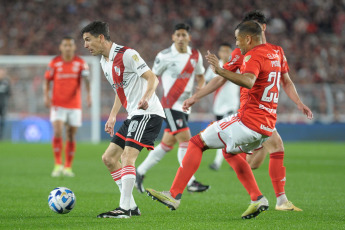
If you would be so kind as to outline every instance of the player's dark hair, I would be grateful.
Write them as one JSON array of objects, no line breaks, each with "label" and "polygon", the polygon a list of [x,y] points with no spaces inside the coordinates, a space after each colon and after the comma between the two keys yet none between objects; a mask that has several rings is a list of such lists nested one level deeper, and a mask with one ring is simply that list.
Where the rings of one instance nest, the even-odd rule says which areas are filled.
[{"label": "player's dark hair", "polygon": [[230,43],[226,42],[222,42],[219,46],[219,48],[223,46],[224,46],[228,47],[232,49],[232,45]]},{"label": "player's dark hair", "polygon": [[241,22],[236,28],[237,31],[238,29],[238,34],[245,35],[258,36],[262,36],[262,29],[260,25],[255,21],[244,21],[246,22]]},{"label": "player's dark hair", "polygon": [[180,24],[176,24],[174,27],[174,32],[177,30],[183,29],[187,31],[188,33],[190,30],[190,26],[188,24],[182,23],[178,23]]},{"label": "player's dark hair", "polygon": [[261,24],[267,24],[267,19],[264,14],[261,11],[257,10],[253,10],[255,11],[251,11],[245,14],[244,19],[243,18],[242,22],[248,21],[252,21],[252,20],[256,21]]},{"label": "player's dark hair", "polygon": [[69,35],[65,35],[67,36],[62,37],[61,41],[64,40],[73,40],[75,39],[71,36]]},{"label": "player's dark hair", "polygon": [[109,27],[108,23],[100,21],[96,21],[92,22],[86,26],[81,30],[81,35],[83,35],[85,33],[89,33],[95,37],[100,35],[103,34],[105,39],[109,41],[110,41],[110,36]]}]

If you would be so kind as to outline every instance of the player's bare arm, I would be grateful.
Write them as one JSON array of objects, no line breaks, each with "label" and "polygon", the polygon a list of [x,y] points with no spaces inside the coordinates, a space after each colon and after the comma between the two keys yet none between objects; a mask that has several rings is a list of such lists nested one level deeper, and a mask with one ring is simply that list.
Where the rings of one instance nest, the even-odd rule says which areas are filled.
[{"label": "player's bare arm", "polygon": [[224,78],[220,76],[217,76],[210,80],[207,85],[199,90],[190,98],[184,101],[183,105],[183,109],[185,112],[189,110],[190,107],[202,98],[211,93],[215,91],[220,87],[224,85],[227,80]]},{"label": "player's bare arm", "polygon": [[211,53],[208,50],[208,54],[205,56],[210,65],[212,65],[212,68],[215,73],[221,76],[237,85],[250,89],[252,88],[256,80],[256,76],[254,74],[248,73],[240,74],[226,70],[220,67],[219,65],[219,61],[216,55]]},{"label": "player's bare arm", "polygon": [[86,85],[87,97],[87,103],[88,107],[91,107],[92,104],[91,95],[90,85],[90,81],[88,77],[84,77],[85,87]]},{"label": "player's bare arm", "polygon": [[43,86],[44,96],[44,103],[47,108],[51,107],[50,106],[50,99],[49,95],[50,87],[50,80],[47,79],[46,78]]},{"label": "player's bare arm", "polygon": [[155,74],[150,70],[149,70],[140,76],[143,78],[146,80],[147,80],[147,88],[145,92],[138,105],[138,109],[142,109],[145,110],[149,107],[148,102],[151,97],[155,91],[157,87],[159,82]]},{"label": "player's bare arm", "polygon": [[313,114],[311,110],[310,110],[308,106],[304,105],[299,96],[294,84],[289,76],[289,74],[288,73],[284,73],[282,76],[282,85],[284,90],[288,96],[297,106],[299,110],[303,112],[307,117],[308,119],[312,119],[313,118]]},{"label": "player's bare arm", "polygon": [[114,134],[114,128],[116,121],[116,117],[122,105],[120,100],[117,94],[116,93],[114,103],[108,119],[105,125],[105,132],[107,132],[112,138]]},{"label": "player's bare arm", "polygon": [[201,75],[195,75],[196,82],[197,84],[196,89],[197,91],[204,87],[206,82],[205,78],[203,74],[199,74]]}]

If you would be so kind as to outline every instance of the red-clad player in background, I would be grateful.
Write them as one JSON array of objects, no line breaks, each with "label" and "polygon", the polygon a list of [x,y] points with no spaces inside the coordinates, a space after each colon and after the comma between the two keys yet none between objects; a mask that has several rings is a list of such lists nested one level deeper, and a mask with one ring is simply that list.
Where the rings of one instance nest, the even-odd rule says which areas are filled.
[{"label": "red-clad player in background", "polygon": [[[87,92],[87,103],[90,108],[91,102],[89,79],[89,69],[87,63],[82,59],[75,55],[76,47],[74,39],[71,37],[64,37],[61,41],[59,48],[61,55],[55,57],[49,64],[48,69],[45,74],[44,93],[44,102],[46,107],[50,108],[50,120],[52,123],[54,131],[54,135],[52,143],[55,161],[55,166],[52,173],[52,177],[57,177],[62,174],[65,176],[73,177],[72,164],[76,148],[76,144],[75,137],[77,130],[82,124],[81,99],[81,82],[84,78]],[[64,123],[66,127],[65,162],[64,166],[63,166],[61,157],[63,145],[63,141],[62,137]],[[53,82],[52,95],[50,99],[50,83]]]},{"label": "red-clad player in background", "polygon": [[[241,86],[241,105],[238,113],[213,123],[204,130],[190,140],[187,152],[176,175],[170,191],[158,192],[152,189],[147,189],[148,194],[159,201],[172,209],[177,209],[180,204],[180,200],[184,189],[190,177],[198,168],[200,164],[203,151],[210,148],[213,149],[224,148],[224,155],[227,161],[235,171],[239,179],[251,197],[251,203],[248,208],[242,215],[243,219],[253,218],[268,208],[268,200],[261,194],[249,165],[238,153],[244,152],[248,153],[257,148],[272,135],[275,127],[276,119],[276,110],[278,101],[280,80],[285,60],[283,54],[282,49],[277,50],[271,45],[263,43],[263,35],[261,26],[257,23],[253,21],[247,21],[240,24],[235,31],[236,43],[244,57],[242,66],[239,74],[223,69],[219,67],[219,61],[215,55],[209,53],[206,58],[213,67],[215,72],[219,75]],[[184,109],[187,109],[205,95],[205,90],[196,93],[184,102]],[[311,111],[303,111],[311,120],[312,116]]]}]

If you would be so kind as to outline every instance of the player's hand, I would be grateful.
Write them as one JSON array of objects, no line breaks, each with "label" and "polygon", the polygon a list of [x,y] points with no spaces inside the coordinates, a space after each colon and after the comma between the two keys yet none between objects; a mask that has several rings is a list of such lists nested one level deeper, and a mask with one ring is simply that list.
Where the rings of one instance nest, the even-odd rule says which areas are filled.
[{"label": "player's hand", "polygon": [[215,54],[210,53],[210,51],[207,51],[206,59],[211,66],[211,68],[213,71],[213,72],[217,74],[218,73],[218,69],[220,68],[219,64],[219,60]]},{"label": "player's hand", "polygon": [[138,104],[138,109],[141,109],[146,110],[147,109],[149,105],[148,106],[148,101],[145,99],[141,99]]},{"label": "player's hand", "polygon": [[299,110],[304,114],[308,117],[307,118],[311,120],[313,118],[313,114],[311,110],[310,110],[308,106],[307,106],[302,103],[297,105]]},{"label": "player's hand", "polygon": [[91,95],[88,95],[87,98],[87,106],[90,108],[92,104],[92,102]]},{"label": "player's hand", "polygon": [[50,108],[50,100],[49,96],[45,96],[44,99],[44,101],[45,107]]},{"label": "player's hand", "polygon": [[189,111],[189,109],[192,105],[196,103],[196,101],[194,97],[193,97],[186,99],[183,103],[182,110],[185,112]]},{"label": "player's hand", "polygon": [[109,117],[105,125],[105,132],[107,132],[112,138],[114,135],[114,128],[116,120],[116,117]]}]

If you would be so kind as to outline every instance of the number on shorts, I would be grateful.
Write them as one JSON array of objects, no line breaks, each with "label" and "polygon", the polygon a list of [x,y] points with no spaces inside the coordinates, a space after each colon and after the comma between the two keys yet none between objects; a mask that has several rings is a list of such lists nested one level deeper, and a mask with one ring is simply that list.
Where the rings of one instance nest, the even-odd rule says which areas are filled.
[{"label": "number on shorts", "polygon": [[[267,102],[272,102],[272,99],[274,103],[278,103],[279,92],[280,88],[280,83],[281,73],[279,72],[271,72],[268,77],[268,82],[272,82],[273,83],[266,87],[262,96],[261,100]],[[270,91],[274,86],[275,84],[277,87],[277,92],[270,92]]]}]

